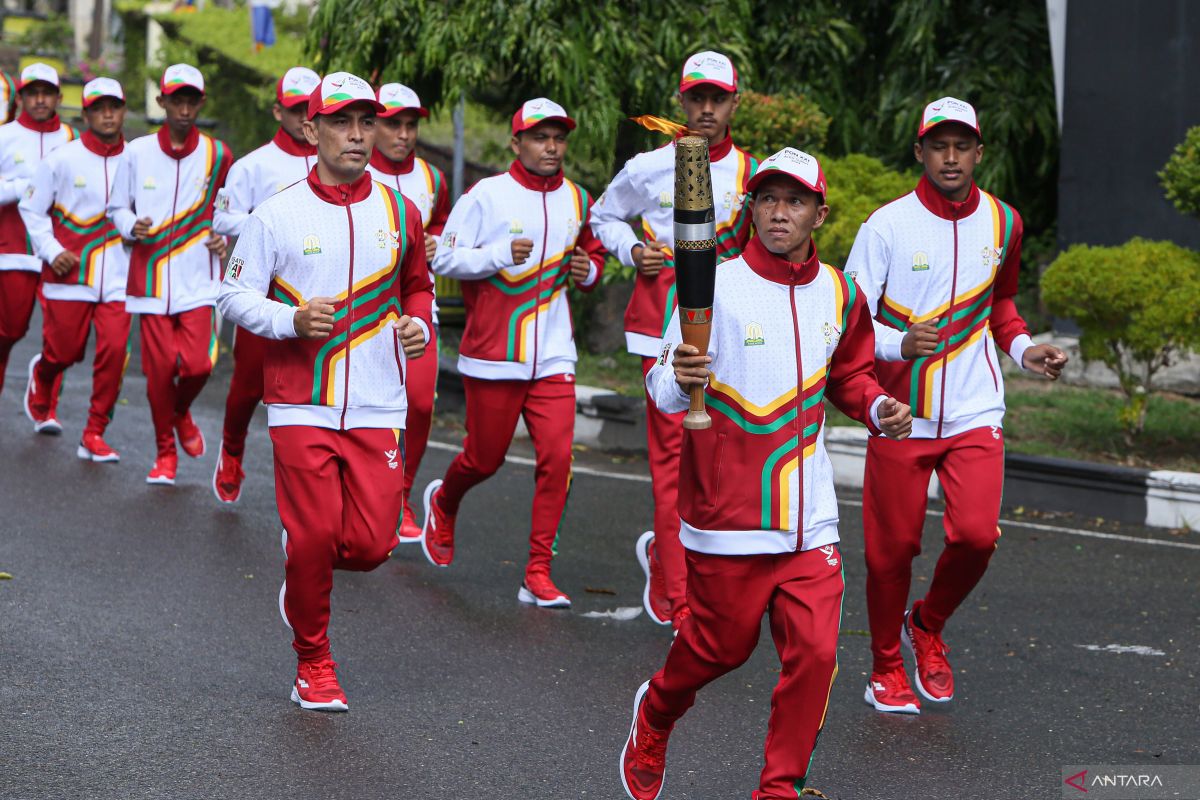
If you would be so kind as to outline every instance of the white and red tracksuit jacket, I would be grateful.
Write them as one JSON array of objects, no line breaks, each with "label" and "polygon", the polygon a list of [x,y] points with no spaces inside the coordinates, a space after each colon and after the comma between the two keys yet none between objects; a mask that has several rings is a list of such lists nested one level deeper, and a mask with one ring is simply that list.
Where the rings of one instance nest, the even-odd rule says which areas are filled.
[{"label": "white and red tracksuit jacket", "polygon": [[270,196],[296,182],[304,180],[316,162],[316,146],[298,142],[280,128],[270,141],[237,160],[230,167],[224,186],[218,189],[212,223],[214,232],[228,236],[238,236],[249,214]]},{"label": "white and red tracksuit jacket", "polygon": [[[375,180],[399,191],[416,205],[420,212],[426,233],[439,241],[450,212],[449,191],[443,173],[435,166],[411,152],[407,158],[398,163],[384,156],[376,150],[372,154],[368,168]],[[436,296],[432,320],[438,322]],[[432,282],[434,276],[431,264],[430,277]]]},{"label": "white and red tracksuit jacket", "polygon": [[[406,361],[395,322],[404,314],[411,316],[429,337],[432,290],[425,257],[423,227],[415,205],[365,174],[353,184],[331,186],[320,183],[315,167],[308,177],[265,200],[247,219],[230,260],[217,303],[222,315],[253,333],[276,341],[269,342],[264,365],[264,395],[270,426],[304,425],[342,430],[353,428],[404,428],[407,408],[405,385]],[[314,297],[336,297],[334,327],[330,337],[312,340],[298,338],[293,322],[297,308]]]},{"label": "white and red tracksuit jacket", "polygon": [[[577,356],[567,295],[571,258],[577,245],[588,253],[593,266],[581,289],[595,288],[603,270],[603,250],[588,226],[591,203],[588,192],[559,173],[548,178],[531,174],[516,160],[506,173],[481,180],[457,202],[450,214],[434,262],[435,273],[460,280],[467,317],[458,364],[461,373],[474,378],[527,380],[574,373]],[[522,265],[512,264],[511,241],[525,237],[533,241],[532,253]]]},{"label": "white and red tracksuit jacket", "polygon": [[[29,189],[18,206],[36,254],[45,264],[42,274],[44,296],[51,300],[97,302],[120,302],[125,301],[129,256],[119,232],[107,215],[107,206],[118,164],[124,157],[124,140],[107,145],[88,130],[81,137],[54,151],[39,164]],[[49,266],[64,250],[80,255],[80,264],[65,275],[56,274]]]},{"label": "white and red tracksuit jacket", "polygon": [[19,201],[25,196],[37,166],[44,158],[56,149],[77,138],[77,132],[70,126],[62,123],[56,114],[44,123],[35,122],[26,112],[21,112],[15,121],[0,126],[0,270],[18,270],[42,272],[42,260],[34,252],[18,208]]},{"label": "white and red tracksuit jacket", "polygon": [[126,145],[126,157],[119,166],[109,204],[109,215],[124,238],[131,239],[135,222],[144,216],[152,219],[149,235],[132,245],[127,286],[127,308],[131,313],[174,314],[214,304],[221,280],[219,260],[204,246],[212,231],[213,202],[217,191],[224,183],[233,159],[227,145],[192,128],[182,150],[172,150],[166,126],[157,133],[135,139]]},{"label": "white and red tracksuit jacket", "polygon": [[[819,262],[815,249],[804,264],[794,264],[772,254],[754,237],[741,257],[724,262],[717,273],[709,356],[711,375],[705,394],[712,427],[706,430],[685,430],[680,458],[679,505],[682,544],[690,550],[717,555],[768,554],[807,550],[839,542],[837,505],[831,463],[824,446],[824,398],[878,434],[877,407],[886,394],[874,375],[874,335],[868,307],[854,283],[835,268]],[[681,339],[677,310],[670,322],[659,359],[646,376],[646,386],[653,401],[665,414],[687,410],[690,400],[676,383],[671,358]]]},{"label": "white and red tracksuit jacket", "polygon": [[[632,250],[635,245],[654,240],[666,245],[664,267],[655,277],[637,274],[633,294],[626,312],[624,325],[628,352],[644,356],[656,356],[669,319],[676,306],[673,245],[675,147],[673,142],[655,150],[640,154],[629,160],[596,203],[592,219],[592,230],[606,248],[626,266],[633,266]],[[750,238],[751,223],[748,211],[744,209],[743,180],[754,172],[757,161],[735,145],[729,135],[720,143],[710,147],[718,262],[740,255]],[[641,237],[630,227],[629,220],[641,218]]]},{"label": "white and red tracksuit jacket", "polygon": [[[974,185],[963,203],[950,202],[923,175],[915,190],[876,210],[861,227],[847,261],[846,272],[859,283],[875,321],[877,369],[880,380],[892,395],[913,408],[913,438],[942,438],[980,427],[1001,426],[1005,409],[1003,381],[992,339],[1021,366],[1025,349],[1033,343],[1012,299],[1017,292],[1023,224],[1016,210]],[[901,342],[909,325],[938,318],[942,339],[934,355],[908,360],[901,357]]]}]

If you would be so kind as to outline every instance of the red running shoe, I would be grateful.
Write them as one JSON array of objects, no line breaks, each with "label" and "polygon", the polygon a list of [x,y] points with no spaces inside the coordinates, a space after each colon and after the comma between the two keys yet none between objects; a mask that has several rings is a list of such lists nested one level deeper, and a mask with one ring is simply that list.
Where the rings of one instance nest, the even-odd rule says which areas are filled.
[{"label": "red running shoe", "polygon": [[408,500],[406,498],[403,508],[401,524],[398,533],[400,543],[417,543],[421,540],[422,532],[422,527],[418,525],[415,520],[415,515]]},{"label": "red running shoe", "polygon": [[147,484],[162,485],[174,485],[176,476],[178,459],[176,453],[160,453],[156,458],[153,466],[146,479]]},{"label": "red running shoe", "polygon": [[914,655],[918,666],[914,673],[916,688],[927,699],[934,702],[947,702],[953,699],[954,689],[954,681],[952,669],[946,657],[950,650],[939,633],[933,633],[923,630],[912,623],[912,613],[921,607],[924,601],[918,600],[905,615],[901,636],[903,642]]},{"label": "red running shoe", "polygon": [[649,686],[648,680],[638,690],[635,696],[633,719],[629,736],[621,753],[620,764],[622,784],[631,800],[656,800],[660,795],[664,784],[665,770],[665,755],[670,729],[664,731],[653,728],[645,717],[643,700]]},{"label": "red running shoe", "polygon": [[902,664],[886,674],[872,673],[868,682],[864,696],[864,700],[878,711],[895,713],[920,714],[920,701],[913,692]]},{"label": "red running shoe", "polygon": [[176,418],[175,425],[175,431],[180,446],[189,457],[198,458],[205,454],[205,440],[201,431],[195,423],[190,412]]},{"label": "red running shoe", "polygon": [[77,455],[81,460],[97,462],[119,462],[120,458],[119,453],[110,447],[102,438],[102,434],[91,431],[85,431],[82,436],[80,444],[77,450]]},{"label": "red running shoe", "polygon": [[524,603],[536,605],[543,608],[570,608],[571,604],[570,598],[554,584],[550,577],[548,568],[527,569],[523,584],[518,592],[518,600]]},{"label": "red running shoe", "polygon": [[28,367],[28,380],[24,400],[24,410],[27,416],[34,424],[34,432],[45,435],[58,435],[62,433],[62,426],[56,418],[57,395],[54,386],[49,387],[41,386],[36,377],[36,366],[43,356],[39,354],[32,357]]},{"label": "red running shoe", "polygon": [[643,594],[643,601],[647,614],[652,621],[660,625],[673,624],[669,601],[666,595],[665,579],[662,574],[661,565],[657,563],[655,536],[654,531],[646,531],[639,538],[636,545],[636,555],[646,577],[646,583]]},{"label": "red running shoe", "polygon": [[445,568],[451,564],[454,554],[454,534],[455,516],[443,512],[438,501],[437,494],[442,484],[442,479],[432,481],[426,488],[423,498],[425,517],[421,540],[423,551],[428,561],[435,566]]},{"label": "red running shoe", "polygon": [[239,500],[241,488],[245,475],[241,464],[242,456],[231,456],[222,443],[214,472],[213,485],[214,494],[221,503],[232,504]]},{"label": "red running shoe", "polygon": [[321,660],[312,662],[300,661],[297,667],[297,675],[292,688],[291,700],[305,709],[328,711],[348,711],[347,699],[336,677],[337,664],[329,657]]}]

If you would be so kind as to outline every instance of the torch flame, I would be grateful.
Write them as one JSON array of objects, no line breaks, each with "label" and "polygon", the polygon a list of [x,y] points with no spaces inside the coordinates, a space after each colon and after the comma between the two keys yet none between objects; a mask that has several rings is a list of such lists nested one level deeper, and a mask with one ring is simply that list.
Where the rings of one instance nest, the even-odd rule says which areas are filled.
[{"label": "torch flame", "polygon": [[663,133],[675,138],[688,132],[688,128],[684,125],[672,121],[664,118],[653,115],[643,115],[628,118],[633,122],[651,131]]}]

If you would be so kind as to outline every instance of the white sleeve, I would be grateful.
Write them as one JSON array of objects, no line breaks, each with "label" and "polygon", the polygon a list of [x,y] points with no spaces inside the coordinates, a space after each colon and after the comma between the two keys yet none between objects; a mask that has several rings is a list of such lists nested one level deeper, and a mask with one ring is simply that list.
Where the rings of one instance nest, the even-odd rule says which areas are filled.
[{"label": "white sleeve", "polygon": [[651,399],[660,411],[669,414],[687,410],[690,404],[690,398],[677,383],[672,362],[675,347],[682,342],[678,310],[673,313],[665,335],[662,340],[660,354],[656,362],[647,373],[645,380],[647,391]]},{"label": "white sleeve", "polygon": [[214,204],[213,229],[215,233],[228,236],[239,236],[246,221],[253,209],[253,193],[254,177],[243,159],[234,163],[230,169],[224,186],[218,190]]},{"label": "white sleeve", "polygon": [[890,245],[878,231],[864,223],[859,229],[845,265],[845,272],[854,280],[863,293],[869,309],[875,334],[875,354],[877,359],[888,361],[902,361],[901,346],[905,333],[876,320],[879,301],[886,287],[891,258]]},{"label": "white sleeve", "polygon": [[267,297],[276,269],[276,249],[272,233],[260,217],[252,215],[246,220],[231,257],[217,299],[217,306],[222,316],[258,335],[273,339],[295,338],[297,334],[294,325],[295,308]]},{"label": "white sleeve", "polygon": [[504,238],[495,242],[480,241],[484,234],[485,214],[476,189],[460,198],[451,211],[442,236],[442,241],[435,254],[432,267],[435,274],[462,280],[477,280],[491,276],[507,266],[512,266],[511,238]]},{"label": "white sleeve", "polygon": [[51,167],[47,161],[42,161],[37,167],[29,187],[19,204],[18,209],[32,243],[34,253],[46,263],[52,263],[66,248],[61,245],[54,236],[49,212],[54,199],[54,175]]},{"label": "white sleeve", "polygon": [[120,159],[114,172],[113,183],[107,207],[107,214],[125,240],[133,239],[132,229],[138,218],[132,209],[133,201],[133,195],[134,168],[127,153],[126,157]]},{"label": "white sleeve", "polygon": [[632,249],[642,241],[627,221],[641,216],[645,202],[645,193],[633,176],[632,159],[616,176],[592,208],[590,225],[593,233],[610,253],[614,254],[624,266],[633,266]]},{"label": "white sleeve", "polygon": [[24,194],[30,183],[28,178],[17,177],[15,178],[0,178],[0,205],[6,205],[18,202]]}]

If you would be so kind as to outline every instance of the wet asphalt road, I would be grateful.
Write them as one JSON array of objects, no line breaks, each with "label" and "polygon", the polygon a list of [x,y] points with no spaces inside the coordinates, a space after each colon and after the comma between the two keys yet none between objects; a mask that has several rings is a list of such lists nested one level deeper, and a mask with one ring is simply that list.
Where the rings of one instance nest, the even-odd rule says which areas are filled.
[{"label": "wet asphalt road", "polygon": [[[218,506],[209,488],[230,366],[226,357],[196,406],[196,418],[210,440],[209,454],[183,462],[175,489],[144,485],[154,447],[136,353],[108,440],[124,455],[120,465],[80,463],[74,454],[90,384],[87,368],[69,372],[59,416],[68,430],[62,438],[34,437],[19,402],[36,335],[15,349],[0,402],[0,570],[13,576],[0,582],[0,798],[622,798],[616,767],[635,688],[662,664],[671,634],[642,617],[622,622],[583,614],[640,605],[642,581],[632,545],[652,514],[644,466],[580,452],[576,464],[636,479],[578,474],[572,491],[554,577],[576,602],[571,612],[536,610],[517,603],[532,485],[532,468],[513,462],[464,501],[455,565],[436,571],[409,545],[373,574],[338,573],[331,636],[352,711],[337,716],[301,711],[287,700],[295,662],[276,604],[283,566],[263,413],[252,429],[244,500],[233,509]],[[1187,548],[1111,540],[1008,525],[989,573],[946,630],[958,681],[956,700],[915,718],[880,715],[861,702],[869,665],[860,510],[848,493],[841,520],[847,584],[838,677],[809,782],[832,798],[1060,798],[1062,767],[1068,764],[1200,764],[1200,535],[1131,530],[1121,532],[1193,545]],[[665,798],[747,798],[757,785],[769,698],[779,667],[767,634],[749,663],[707,688],[671,738]],[[930,517],[913,592],[928,584],[940,538],[940,517]],[[430,449],[420,483],[442,474],[453,452]],[[457,445],[455,427],[436,428],[435,440]],[[1139,646],[1162,655],[1114,652],[1108,645]]]}]

